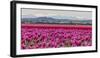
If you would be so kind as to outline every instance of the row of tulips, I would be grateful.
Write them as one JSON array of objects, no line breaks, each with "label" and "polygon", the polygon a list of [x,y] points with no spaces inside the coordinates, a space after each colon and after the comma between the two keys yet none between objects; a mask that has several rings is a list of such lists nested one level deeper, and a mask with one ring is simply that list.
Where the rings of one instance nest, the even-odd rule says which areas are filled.
[{"label": "row of tulips", "polygon": [[53,29],[55,28],[36,28],[32,27],[34,28],[22,28],[21,31],[21,49],[31,49],[46,48],[54,48],[67,47],[71,47],[86,46],[91,46],[92,44],[92,30],[90,29],[84,29],[80,28],[82,29],[78,28],[68,29],[59,28]]}]

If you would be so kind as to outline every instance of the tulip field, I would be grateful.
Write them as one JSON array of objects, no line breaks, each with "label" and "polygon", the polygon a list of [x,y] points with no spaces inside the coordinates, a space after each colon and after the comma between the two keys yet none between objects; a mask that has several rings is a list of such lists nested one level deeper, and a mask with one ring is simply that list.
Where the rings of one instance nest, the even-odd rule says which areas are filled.
[{"label": "tulip field", "polygon": [[21,49],[37,49],[50,48],[54,48],[69,47],[73,47],[88,46],[92,46],[92,26],[90,25],[65,25],[49,24],[22,24],[21,27]]}]

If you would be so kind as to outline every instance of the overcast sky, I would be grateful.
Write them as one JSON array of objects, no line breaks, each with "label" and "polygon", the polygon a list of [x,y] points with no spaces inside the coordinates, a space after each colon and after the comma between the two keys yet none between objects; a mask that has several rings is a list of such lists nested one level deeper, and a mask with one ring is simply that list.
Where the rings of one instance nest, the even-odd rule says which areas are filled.
[{"label": "overcast sky", "polygon": [[53,10],[39,9],[21,9],[22,13],[22,17],[39,17],[46,16],[60,18],[69,18],[67,17],[75,18],[73,17],[78,18],[84,18],[87,19],[85,18],[90,19],[92,18],[92,12],[90,11],[80,11],[66,10]]}]

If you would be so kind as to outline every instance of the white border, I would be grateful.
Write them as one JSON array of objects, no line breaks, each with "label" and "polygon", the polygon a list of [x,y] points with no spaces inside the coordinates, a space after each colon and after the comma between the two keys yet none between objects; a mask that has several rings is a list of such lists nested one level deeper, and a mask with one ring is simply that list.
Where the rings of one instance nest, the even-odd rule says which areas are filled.
[{"label": "white border", "polygon": [[[96,29],[95,27],[96,23],[95,24],[96,18],[95,20],[96,16],[95,12],[96,13],[95,11],[97,11],[93,8],[85,8],[81,7],[83,8],[79,7],[71,7],[67,6],[69,7],[63,6],[57,6],[43,5],[39,5],[33,4],[35,5],[29,4],[17,4],[16,9],[16,16],[17,14],[16,19],[16,25],[17,23],[16,28],[17,28],[16,33],[16,55],[20,55],[31,54],[47,53],[61,52],[69,52],[80,51],[84,51],[95,50],[95,46],[96,38],[95,39],[96,35],[94,34]],[[93,23],[92,27],[93,31],[92,29],[92,46],[90,47],[76,47],[62,48],[55,48],[41,49],[33,49],[25,50],[21,50],[21,45],[20,47],[21,43],[21,8],[33,8],[46,9],[54,9],[67,10],[75,10],[88,11],[92,11],[92,25]]]}]

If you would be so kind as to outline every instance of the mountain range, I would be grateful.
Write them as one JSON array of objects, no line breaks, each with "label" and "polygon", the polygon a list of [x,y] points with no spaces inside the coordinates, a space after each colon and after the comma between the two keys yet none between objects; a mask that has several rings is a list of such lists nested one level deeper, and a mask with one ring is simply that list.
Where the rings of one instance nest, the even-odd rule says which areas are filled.
[{"label": "mountain range", "polygon": [[82,24],[91,25],[92,24],[92,20],[85,20],[87,19],[83,20],[79,19],[81,20],[77,19],[79,20],[71,19],[66,19],[68,18],[64,19],[60,19],[49,17],[36,17],[32,18],[23,18],[21,19],[21,23],[41,23],[54,24]]}]

